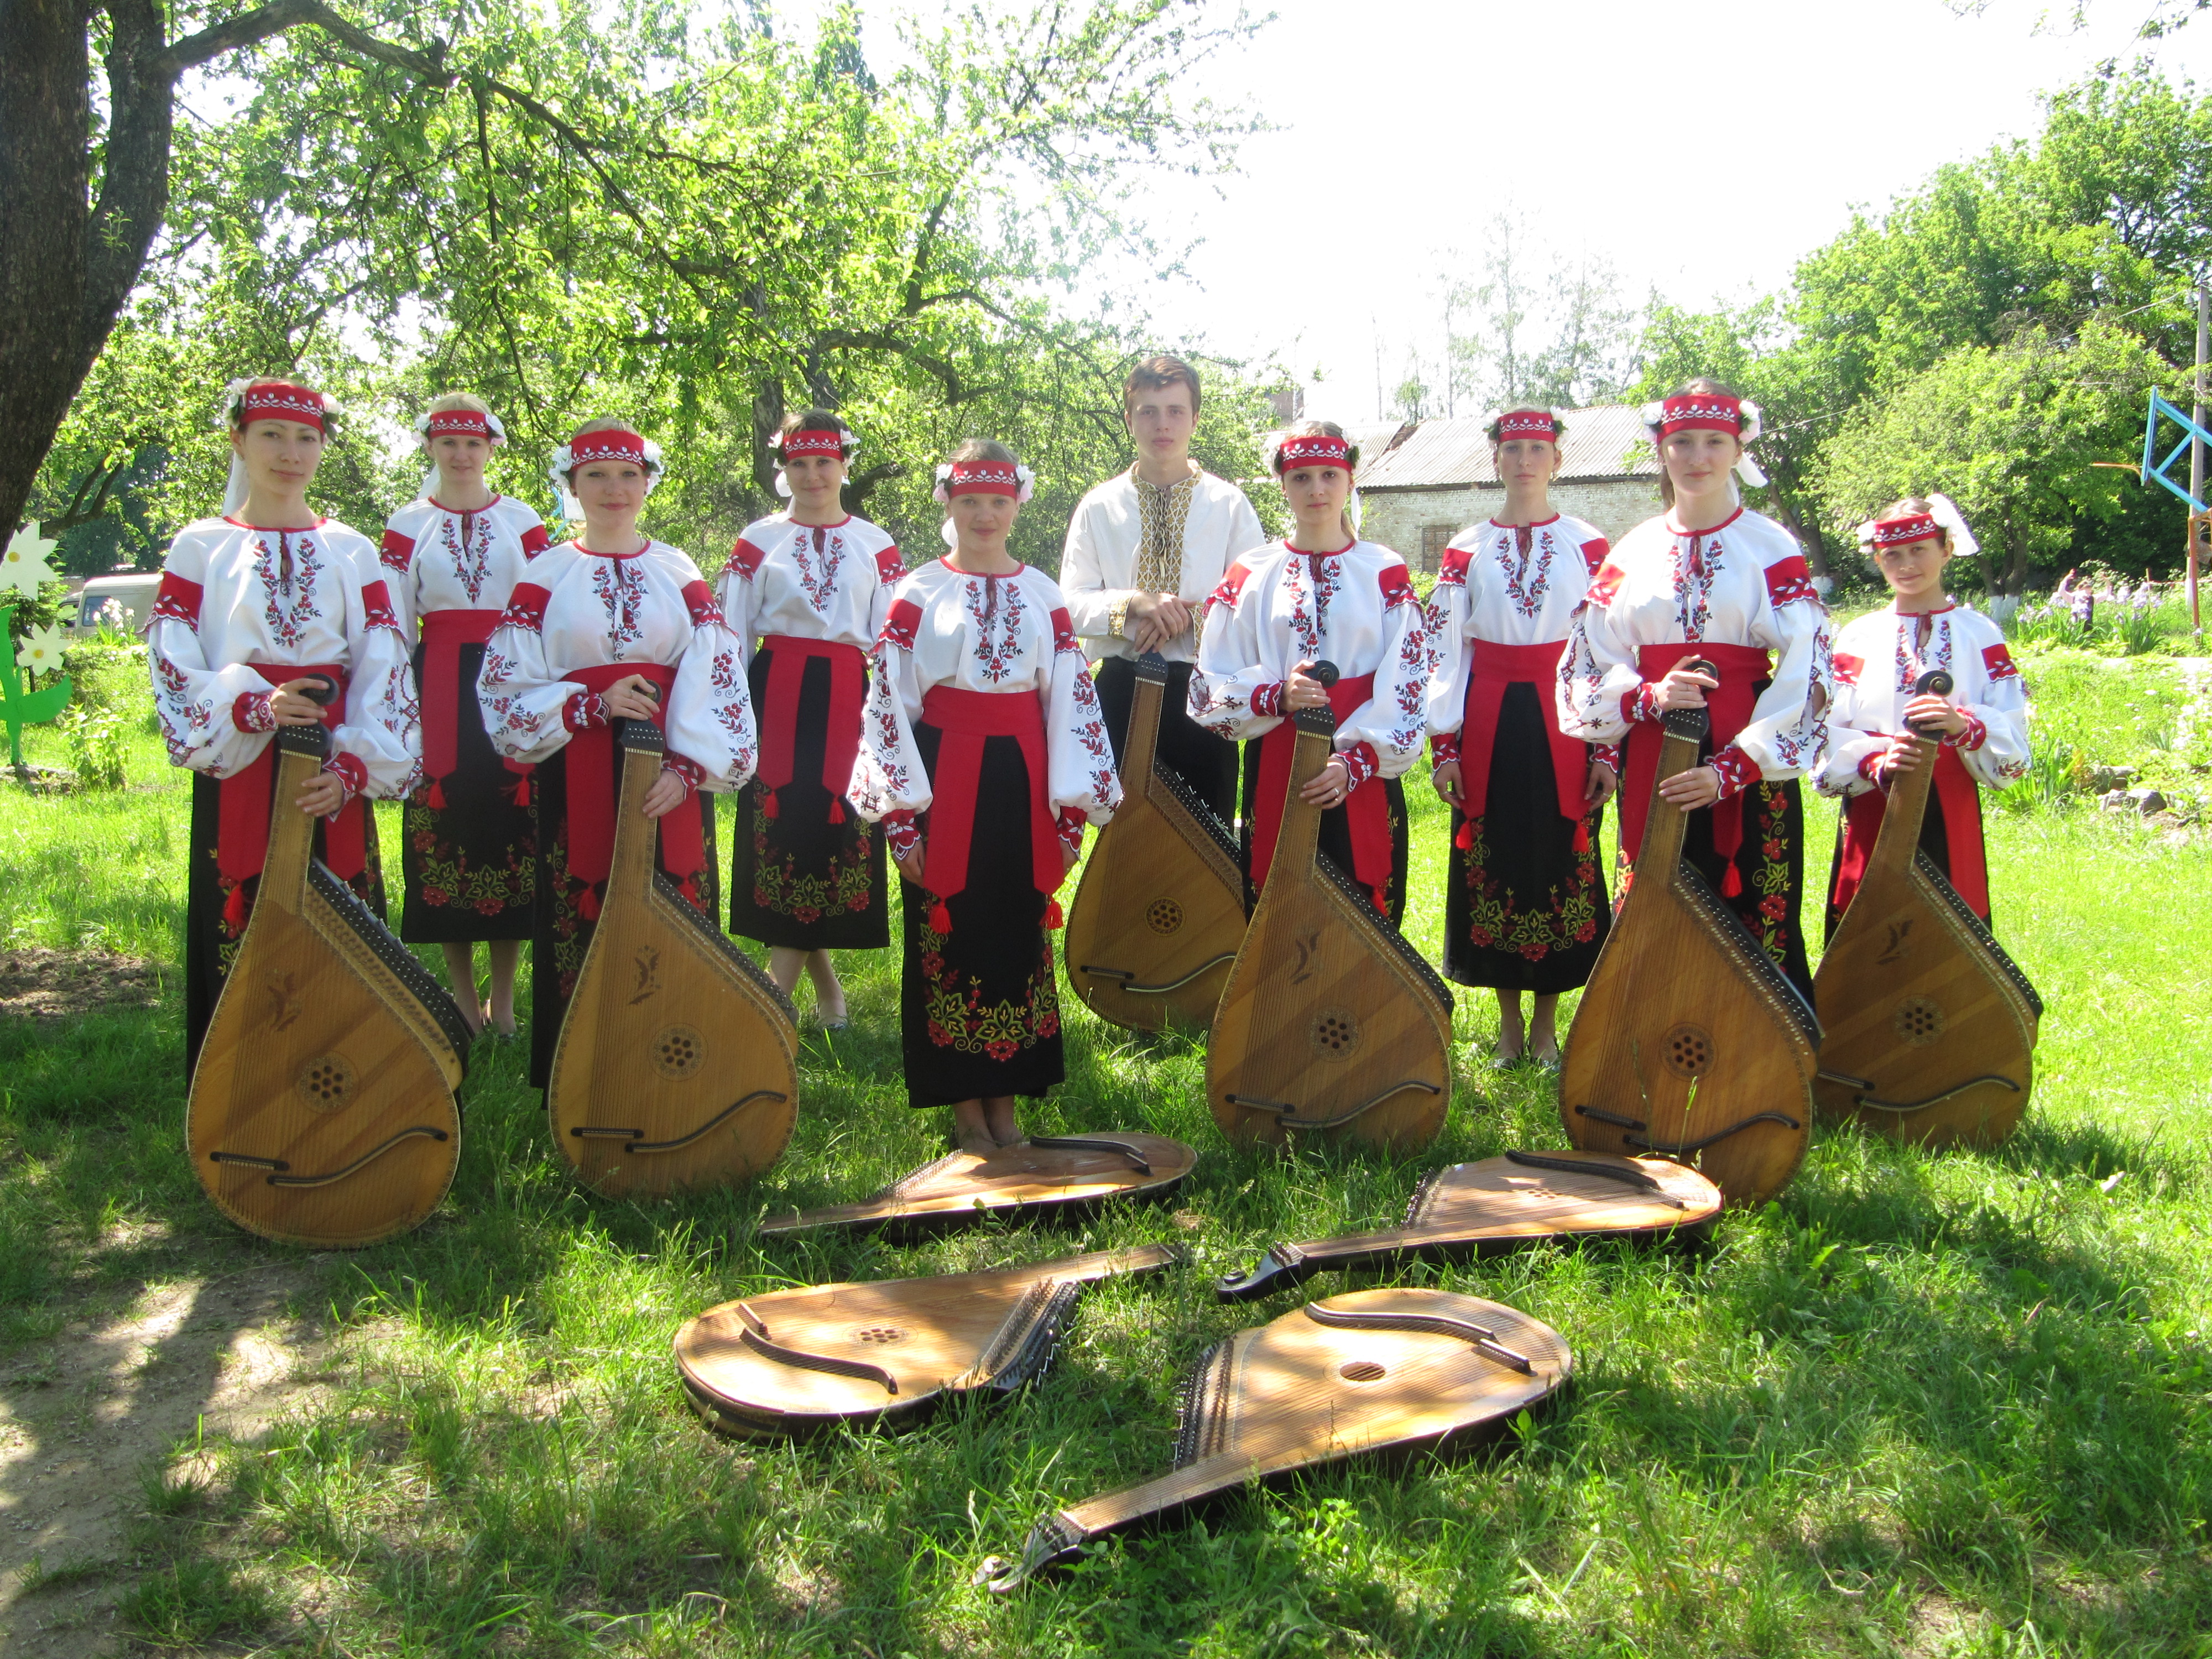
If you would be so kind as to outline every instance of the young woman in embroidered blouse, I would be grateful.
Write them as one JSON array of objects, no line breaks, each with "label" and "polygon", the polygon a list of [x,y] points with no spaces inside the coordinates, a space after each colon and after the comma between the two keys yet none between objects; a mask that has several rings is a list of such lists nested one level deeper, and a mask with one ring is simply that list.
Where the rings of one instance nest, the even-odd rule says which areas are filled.
[{"label": "young woman in embroidered blouse", "polygon": [[724,616],[749,658],[749,683],[762,743],[760,770],[739,798],[732,871],[731,930],[769,945],[770,974],[789,994],[803,967],[812,979],[818,1016],[826,1030],[847,1024],[847,1001],[830,956],[832,949],[883,948],[890,940],[882,830],[847,809],[842,799],[859,746],[868,653],[881,632],[903,563],[890,534],[844,511],[841,496],[857,441],[838,415],[812,408],[788,416],[769,447],[778,461],[777,489],[792,501],[788,510],[749,525],[735,545],[719,587]]},{"label": "young woman in embroidered blouse", "polygon": [[848,798],[864,817],[884,823],[901,873],[905,952],[901,1028],[910,1104],[952,1106],[957,1144],[978,1153],[1020,1142],[1016,1097],[1041,1095],[1065,1078],[1050,930],[1060,923],[1055,891],[1079,855],[1085,823],[1107,823],[1122,798],[1099,702],[1057,584],[1009,554],[1006,540],[1030,489],[1030,475],[1002,445],[971,439],[939,470],[937,498],[947,507],[953,550],[904,576],[894,592],[887,623],[872,654],[866,717]]},{"label": "young woman in embroidered blouse", "polygon": [[[1504,491],[1500,515],[1457,535],[1448,546],[1430,603],[1431,632],[1438,659],[1428,702],[1436,791],[1453,809],[1447,895],[1445,972],[1459,982],[1495,989],[1501,1030],[1493,1064],[1503,1070],[1529,1056],[1546,1066],[1557,1066],[1556,1009],[1559,994],[1585,983],[1609,927],[1609,904],[1595,841],[1604,805],[1617,787],[1618,749],[1589,745],[1560,732],[1553,714],[1553,690],[1572,617],[1608,548],[1597,527],[1552,509],[1547,489],[1559,466],[1564,425],[1551,410],[1520,408],[1493,416],[1488,424],[1494,466]],[[1532,993],[1532,1017],[1524,1027],[1522,991]]]},{"label": "young woman in embroidered blouse", "polygon": [[[1425,617],[1403,562],[1391,549],[1358,538],[1348,509],[1358,453],[1334,423],[1309,422],[1279,438],[1269,458],[1297,522],[1287,539],[1241,554],[1208,601],[1188,701],[1193,719],[1224,738],[1246,741],[1241,828],[1249,907],[1266,881],[1279,832],[1296,731],[1288,717],[1300,708],[1329,707],[1336,713],[1335,756],[1301,793],[1323,807],[1318,847],[1394,926],[1403,919],[1407,824],[1401,777],[1419,755],[1425,728],[1431,657]],[[1334,664],[1340,678],[1327,689],[1310,672],[1322,660]]]},{"label": "young woman in embroidered blouse", "polygon": [[[495,494],[485,483],[485,467],[506,431],[484,401],[469,393],[452,393],[434,398],[416,427],[434,468],[420,497],[391,515],[384,530],[381,556],[403,633],[415,646],[415,673],[422,719],[424,777],[404,808],[403,864],[407,899],[398,934],[404,942],[440,944],[459,1010],[472,1031],[489,1023],[503,1036],[514,1034],[514,987],[521,941],[530,937],[534,908],[537,835],[526,765],[501,759],[490,744],[475,690],[489,636],[532,559],[549,544],[538,514],[520,500]],[[474,947],[488,942],[491,992],[487,1003],[476,994]]]},{"label": "young woman in embroidered blouse", "polygon": [[[1597,744],[1627,740],[1620,822],[1622,855],[1632,878],[1668,709],[1706,706],[1712,720],[1709,758],[1658,785],[1662,799],[1691,812],[1685,852],[1809,1002],[1812,982],[1799,918],[1804,824],[1797,778],[1817,765],[1826,738],[1831,683],[1829,621],[1797,543],[1776,522],[1742,507],[1734,479],[1765,483],[1744,447],[1759,434],[1759,410],[1718,381],[1698,379],[1644,412],[1662,462],[1662,493],[1669,510],[1631,531],[1599,569],[1575,621],[1558,684],[1558,720],[1567,734]],[[1685,664],[1700,656],[1717,665],[1717,677],[1687,672]]]},{"label": "young woman in embroidered blouse", "polygon": [[[315,853],[380,915],[385,903],[373,816],[360,797],[393,798],[412,787],[419,774],[419,742],[404,641],[371,542],[357,532],[319,514],[306,501],[337,411],[325,394],[292,381],[234,381],[225,398],[233,463],[223,516],[191,523],[173,539],[147,635],[155,708],[173,763],[194,771],[185,928],[185,1060],[188,1077],[250,913],[267,848],[275,769],[271,737],[277,726],[327,724],[332,750],[320,775],[289,805],[318,818]],[[310,697],[320,675],[340,693],[326,707]]]},{"label": "young woman in embroidered blouse", "polygon": [[538,766],[540,897],[533,939],[532,1083],[544,1086],[563,1017],[594,927],[611,864],[623,757],[610,727],[614,718],[655,721],[666,735],[664,768],[641,805],[659,823],[658,865],[690,901],[710,917],[717,914],[712,793],[740,788],[753,773],[757,744],[736,636],[727,629],[702,574],[685,553],[641,533],[637,520],[661,471],[660,449],[622,423],[602,420],[586,424],[553,455],[552,472],[584,533],[541,553],[514,592],[489,641],[477,690],[492,745],[503,756]]},{"label": "young woman in embroidered blouse", "polygon": [[[1978,787],[1998,787],[2024,775],[2029,756],[2025,684],[1997,624],[1945,595],[1944,575],[1950,559],[1974,545],[1964,521],[1947,497],[1895,501],[1861,530],[1862,545],[1893,592],[1891,605],[1853,621],[1838,634],[1833,652],[1836,697],[1828,753],[1818,781],[1823,793],[1844,799],[1831,881],[1826,926],[1831,937],[1857,888],[1883,819],[1887,791],[1893,778],[1933,761],[1936,774],[1918,845],[1984,923],[1991,917]],[[1950,673],[1954,685],[1948,696],[1913,694],[1921,675],[1939,669]],[[1908,731],[1913,723],[1940,726],[1942,734],[1932,746]]]}]

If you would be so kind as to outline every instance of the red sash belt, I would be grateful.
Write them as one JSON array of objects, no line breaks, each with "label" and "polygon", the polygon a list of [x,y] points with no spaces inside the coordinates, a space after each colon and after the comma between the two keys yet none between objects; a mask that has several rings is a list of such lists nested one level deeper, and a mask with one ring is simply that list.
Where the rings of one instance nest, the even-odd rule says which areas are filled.
[{"label": "red sash belt", "polygon": [[[1253,883],[1255,892],[1263,887],[1271,866],[1282,819],[1297,734],[1294,720],[1287,715],[1259,740],[1261,750],[1253,831]],[[1385,909],[1392,860],[1386,787],[1378,774],[1362,781],[1345,801],[1356,879],[1373,895],[1378,909]],[[1329,706],[1340,722],[1364,705],[1373,695],[1373,674],[1340,678],[1328,690]]]},{"label": "red sash belt", "polygon": [[1064,880],[1065,868],[1055,820],[1048,805],[1047,749],[1042,703],[1034,691],[984,693],[942,685],[929,689],[924,697],[922,720],[942,733],[933,777],[926,850],[926,885],[942,901],[957,895],[968,884],[970,849],[985,739],[993,736],[1012,737],[1018,741],[1028,773],[1033,884],[1039,894],[1052,896]]},{"label": "red sash belt", "polygon": [[1464,704],[1461,738],[1462,810],[1469,819],[1484,816],[1497,727],[1506,688],[1512,684],[1532,684],[1537,690],[1552,758],[1560,816],[1577,822],[1586,816],[1588,751],[1583,743],[1562,732],[1551,714],[1559,662],[1566,644],[1565,640],[1518,647],[1480,639],[1474,641],[1471,670]]},{"label": "red sash belt", "polygon": [[761,641],[772,655],[760,714],[761,757],[756,781],[767,791],[763,810],[769,817],[779,816],[775,793],[793,780],[798,706],[806,664],[817,657],[830,663],[830,699],[821,782],[831,797],[827,822],[844,822],[842,798],[848,788],[860,742],[865,684],[865,659],[860,647],[845,642],[772,634]]},{"label": "red sash belt", "polygon": [[[260,874],[266,861],[278,748],[273,736],[252,764],[220,781],[216,862],[220,875],[234,884]],[[361,874],[366,864],[365,805],[357,795],[325,825],[325,860],[333,874],[349,881]],[[255,663],[247,665],[273,688],[310,675],[326,675],[337,684],[339,692],[322,711],[322,724],[333,728],[343,720],[347,676],[344,669],[331,665],[297,665]],[[233,924],[244,919],[242,902]]]},{"label": "red sash belt", "polygon": [[[567,748],[570,758],[567,769],[568,875],[596,887],[606,879],[611,866],[620,781],[614,774],[615,744],[611,723],[574,733]],[[660,866],[680,883],[688,881],[704,864],[702,819],[695,805],[671,811],[658,821]],[[659,690],[663,729],[677,672],[674,665],[647,662],[623,662],[565,671],[561,678],[600,694],[625,677],[640,674]]]},{"label": "red sash belt", "polygon": [[[446,806],[442,783],[458,767],[458,723],[461,704],[459,657],[464,646],[486,644],[503,612],[496,610],[447,609],[427,612],[422,617],[423,647],[422,725],[423,763],[428,789],[423,804],[434,808]],[[532,769],[528,764],[510,760],[503,763],[508,771],[526,779]],[[518,785],[517,805],[526,803],[526,785]]]},{"label": "red sash belt", "polygon": [[[1638,651],[1638,672],[1645,684],[1656,684],[1686,658],[1702,657],[1716,665],[1720,686],[1705,693],[1713,749],[1723,747],[1747,725],[1758,696],[1758,684],[1771,672],[1771,654],[1762,648],[1707,642],[1646,645]],[[1625,856],[1632,862],[1639,850],[1664,733],[1663,725],[1656,720],[1633,723],[1626,744],[1626,773],[1620,793],[1621,842]],[[1721,799],[1712,809],[1713,849],[1725,860],[1732,860],[1741,845],[1743,796],[1741,793]]]},{"label": "red sash belt", "polygon": [[[1932,787],[1942,805],[1951,884],[1977,915],[1987,917],[1990,908],[1978,787],[1954,746],[1937,744]],[[1844,834],[1838,864],[1833,906],[1838,915],[1848,907],[1862,881],[1886,813],[1887,795],[1877,787],[1848,798],[1844,810]]]}]

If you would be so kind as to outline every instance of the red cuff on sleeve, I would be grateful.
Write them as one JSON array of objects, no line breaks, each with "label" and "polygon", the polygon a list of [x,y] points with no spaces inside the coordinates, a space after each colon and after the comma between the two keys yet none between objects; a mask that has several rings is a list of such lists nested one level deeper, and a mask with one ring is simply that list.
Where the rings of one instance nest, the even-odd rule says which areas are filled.
[{"label": "red cuff on sleeve", "polygon": [[1437,733],[1431,735],[1430,744],[1432,765],[1440,765],[1457,763],[1461,758],[1462,750],[1461,736],[1457,733]]},{"label": "red cuff on sleeve", "polygon": [[1355,789],[1379,770],[1379,757],[1370,744],[1362,741],[1347,750],[1340,750],[1337,757],[1346,763],[1348,775],[1348,790]]},{"label": "red cuff on sleeve", "polygon": [[1071,851],[1080,852],[1088,820],[1087,813],[1083,808],[1062,807],[1058,813],[1057,827],[1060,838]]},{"label": "red cuff on sleeve", "polygon": [[684,783],[687,796],[698,790],[705,776],[704,769],[698,763],[672,750],[665,752],[662,770],[677,776]]},{"label": "red cuff on sleeve", "polygon": [[921,833],[915,821],[915,814],[909,810],[899,809],[885,814],[882,821],[888,845],[895,856],[904,857],[921,842]]},{"label": "red cuff on sleeve", "polygon": [[1717,751],[1709,763],[1722,780],[1722,799],[1741,793],[1762,777],[1759,769],[1741,749],[1731,744]]},{"label": "red cuff on sleeve", "polygon": [[562,707],[562,720],[565,727],[573,733],[609,725],[611,715],[604,698],[597,692],[580,691],[570,695]]},{"label": "red cuff on sleeve", "polygon": [[1629,722],[1652,721],[1661,718],[1656,706],[1656,696],[1654,687],[1647,683],[1624,695],[1622,701],[1622,713],[1624,720]]},{"label": "red cuff on sleeve", "polygon": [[1591,763],[1606,765],[1619,776],[1623,772],[1623,748],[1620,744],[1605,743],[1589,744]]},{"label": "red cuff on sleeve", "polygon": [[1283,685],[1281,682],[1269,682],[1255,687],[1250,699],[1252,711],[1256,717],[1279,717],[1285,713],[1282,705]]},{"label": "red cuff on sleeve", "polygon": [[1946,733],[1942,739],[1943,744],[1966,752],[1978,750],[1987,740],[1986,724],[1970,710],[1961,709],[1967,722],[1966,731],[1960,733]]},{"label": "red cuff on sleeve", "polygon": [[1877,787],[1886,787],[1882,775],[1883,763],[1889,751],[1885,744],[1869,750],[1859,762],[1856,769],[1860,776],[1867,782]]},{"label": "red cuff on sleeve", "polygon": [[273,731],[277,723],[274,716],[270,693],[265,690],[255,690],[240,693],[233,704],[234,726],[245,733]]},{"label": "red cuff on sleeve", "polygon": [[323,763],[322,771],[338,778],[344,790],[344,800],[349,801],[366,789],[368,780],[366,766],[357,756],[340,750],[331,756]]}]

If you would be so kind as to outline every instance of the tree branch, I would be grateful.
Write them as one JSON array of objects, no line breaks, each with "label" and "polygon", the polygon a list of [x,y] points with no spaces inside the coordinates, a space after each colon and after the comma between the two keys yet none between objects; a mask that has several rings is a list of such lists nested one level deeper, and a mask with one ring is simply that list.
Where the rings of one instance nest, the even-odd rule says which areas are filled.
[{"label": "tree branch", "polygon": [[182,71],[304,24],[313,24],[359,54],[401,70],[424,83],[445,88],[456,77],[445,65],[446,42],[434,40],[428,52],[419,52],[368,33],[316,0],[280,0],[244,14],[175,42],[146,65],[150,71],[172,82]]}]

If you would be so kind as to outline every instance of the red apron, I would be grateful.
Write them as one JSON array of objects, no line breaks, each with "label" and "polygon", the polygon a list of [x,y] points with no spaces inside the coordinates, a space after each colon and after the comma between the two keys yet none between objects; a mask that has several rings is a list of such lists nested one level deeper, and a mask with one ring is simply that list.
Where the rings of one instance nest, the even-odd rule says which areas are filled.
[{"label": "red apron", "polygon": [[[266,860],[278,747],[272,738],[252,763],[239,772],[220,781],[216,860],[219,873],[234,886],[225,910],[226,922],[234,928],[243,925],[246,915],[243,882],[261,873]],[[325,860],[333,874],[348,882],[362,873],[366,862],[365,805],[358,794],[325,823]],[[295,665],[255,663],[247,665],[273,688],[310,675],[325,675],[336,684],[338,692],[323,709],[322,722],[326,728],[335,727],[343,716],[346,670],[331,665]]]},{"label": "red apron", "polygon": [[[1484,816],[1498,720],[1507,686],[1516,683],[1533,684],[1539,694],[1540,708],[1549,710],[1565,640],[1516,647],[1480,639],[1474,641],[1471,670],[1464,702],[1461,737],[1462,810],[1468,819]],[[1560,816],[1579,823],[1588,813],[1585,799],[1589,753],[1586,744],[1559,731],[1555,719],[1545,720]]]},{"label": "red apron", "polygon": [[818,657],[830,664],[830,698],[821,781],[831,798],[827,821],[834,824],[845,821],[842,798],[848,787],[860,741],[866,678],[864,654],[858,646],[795,635],[764,635],[761,645],[772,654],[763,702],[761,728],[761,759],[755,780],[765,790],[763,811],[770,819],[779,816],[776,793],[793,780],[798,704],[807,662]]},{"label": "red apron", "polygon": [[[1286,797],[1297,734],[1294,720],[1287,715],[1258,740],[1261,749],[1252,839],[1252,878],[1255,893],[1263,887],[1271,866]],[[1343,804],[1347,817],[1356,880],[1368,889],[1378,911],[1387,914],[1388,885],[1393,865],[1386,786],[1379,775],[1370,775],[1358,786]],[[1340,678],[1328,690],[1329,705],[1340,723],[1365,704],[1373,695],[1373,674]]]},{"label": "red apron", "polygon": [[[447,609],[422,615],[422,732],[423,763],[427,790],[422,804],[435,809],[447,805],[441,781],[458,769],[458,720],[461,702],[459,658],[463,646],[486,644],[503,612],[496,610]],[[519,778],[513,798],[517,805],[527,805],[529,764],[507,759],[505,768]]]},{"label": "red apron", "polygon": [[[1987,918],[1990,908],[1978,787],[1954,746],[1937,744],[1932,787],[1942,805],[1950,884],[1978,916]],[[1832,907],[1838,915],[1847,908],[1863,877],[1886,813],[1887,794],[1879,787],[1850,797],[1845,804],[1844,836],[1838,862]]]},{"label": "red apron", "polygon": [[[1638,648],[1638,672],[1645,684],[1656,684],[1686,659],[1701,657],[1715,664],[1720,685],[1705,694],[1714,750],[1725,746],[1747,724],[1758,697],[1759,684],[1771,672],[1771,654],[1762,648],[1706,642],[1649,645]],[[1620,793],[1622,854],[1632,863],[1638,852],[1665,733],[1662,722],[1656,720],[1633,723],[1626,744],[1626,773]],[[1713,848],[1723,860],[1732,862],[1742,842],[1742,796],[1741,793],[1719,800],[1712,809]]]},{"label": "red apron", "polygon": [[985,740],[991,737],[1013,737],[1020,746],[1028,775],[1033,885],[1048,899],[1063,882],[1066,871],[1056,823],[1048,799],[1048,756],[1042,703],[1035,692],[984,693],[940,684],[925,693],[921,720],[939,730],[941,738],[932,776],[932,803],[927,816],[925,883],[939,902],[933,908],[931,927],[939,933],[951,931],[944,901],[963,891],[968,884],[970,850]]},{"label": "red apron", "polygon": [[[619,788],[613,765],[616,747],[611,723],[574,733],[567,748],[568,875],[591,886],[578,907],[589,920],[599,913],[598,889],[611,872]],[[680,884],[687,884],[704,863],[702,823],[696,809],[679,807],[658,820],[660,866]],[[674,665],[647,662],[622,662],[562,672],[562,679],[601,693],[627,676],[641,675],[658,688],[664,720],[677,672]]]}]

